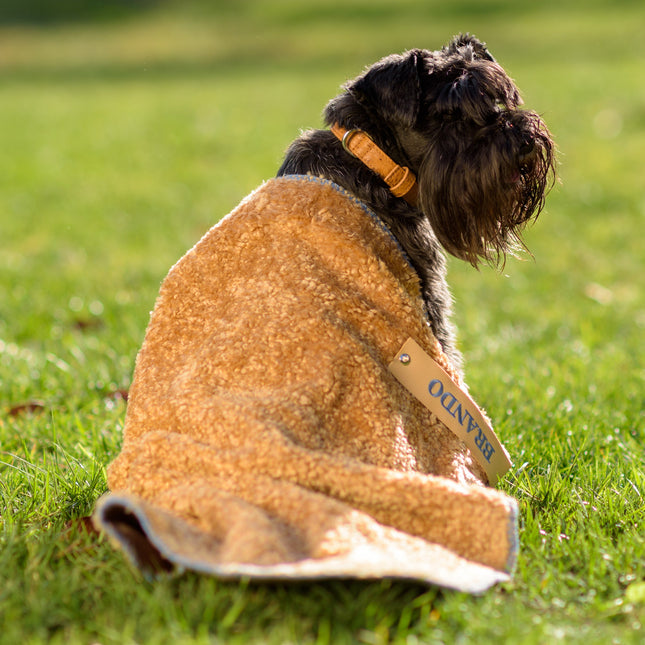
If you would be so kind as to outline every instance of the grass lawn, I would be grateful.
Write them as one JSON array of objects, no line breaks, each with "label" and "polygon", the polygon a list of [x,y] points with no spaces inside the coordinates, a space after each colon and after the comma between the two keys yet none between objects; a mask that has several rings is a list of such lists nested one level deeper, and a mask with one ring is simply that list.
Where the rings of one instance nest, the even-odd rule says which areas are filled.
[{"label": "grass lawn", "polygon": [[[547,0],[537,3],[416,0],[323,2],[231,0],[204,5],[191,1],[144,11],[114,22],[0,26],[0,643],[553,643],[642,643],[645,639],[645,371],[644,220],[645,85],[643,81],[645,6],[640,0]],[[477,598],[399,581],[336,581],[288,585],[223,582],[190,574],[149,585],[106,542],[86,535],[72,520],[88,515],[106,487],[104,467],[117,455],[132,367],[160,282],[171,265],[221,216],[277,169],[284,149],[301,128],[319,125],[321,109],[343,81],[383,55],[413,47],[437,48],[458,30],[476,33],[517,80],[528,105],[542,113],[559,143],[562,182],[551,194],[546,211],[526,238],[535,259],[509,260],[503,271],[475,270],[455,260],[449,266],[470,390],[489,413],[516,466],[501,486],[521,502],[521,553],[513,580]]]}]

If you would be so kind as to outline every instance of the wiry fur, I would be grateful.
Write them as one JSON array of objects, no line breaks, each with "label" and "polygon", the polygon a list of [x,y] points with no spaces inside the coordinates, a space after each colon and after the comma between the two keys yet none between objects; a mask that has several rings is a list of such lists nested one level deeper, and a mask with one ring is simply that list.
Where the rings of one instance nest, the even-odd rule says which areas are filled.
[{"label": "wiry fur", "polygon": [[449,319],[451,298],[446,281],[446,263],[442,249],[476,266],[480,260],[499,262],[521,242],[520,232],[527,223],[538,216],[555,173],[554,146],[546,126],[535,112],[522,109],[517,87],[480,41],[469,35],[459,35],[440,51],[415,50],[384,58],[344,86],[344,92],[329,103],[324,112],[325,123],[364,130],[395,162],[409,167],[418,176],[419,198],[416,208],[393,196],[384,182],[358,160],[346,152],[335,136],[328,130],[309,130],[291,144],[277,175],[310,173],[332,180],[364,201],[388,226],[406,252],[419,275],[432,330],[455,365],[461,364]]}]

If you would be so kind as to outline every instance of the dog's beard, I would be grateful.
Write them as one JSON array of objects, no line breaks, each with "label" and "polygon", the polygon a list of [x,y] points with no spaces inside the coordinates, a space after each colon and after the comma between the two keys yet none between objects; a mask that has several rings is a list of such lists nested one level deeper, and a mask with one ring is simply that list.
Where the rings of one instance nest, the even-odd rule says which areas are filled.
[{"label": "dog's beard", "polygon": [[502,264],[507,254],[515,254],[524,247],[521,236],[523,228],[538,216],[543,207],[546,194],[555,177],[555,166],[553,144],[548,130],[537,114],[522,110],[503,110],[492,118],[490,124],[480,127],[457,120],[445,120],[431,132],[430,143],[418,173],[420,202],[421,209],[428,218],[438,239],[448,252],[477,266],[481,260],[497,265]]}]

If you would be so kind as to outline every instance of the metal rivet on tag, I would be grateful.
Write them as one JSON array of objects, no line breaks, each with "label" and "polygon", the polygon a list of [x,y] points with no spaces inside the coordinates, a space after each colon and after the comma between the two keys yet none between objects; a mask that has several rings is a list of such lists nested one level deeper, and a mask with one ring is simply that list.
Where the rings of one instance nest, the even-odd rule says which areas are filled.
[{"label": "metal rivet on tag", "polygon": [[404,353],[399,356],[399,359],[402,364],[409,364],[411,359],[409,355]]}]

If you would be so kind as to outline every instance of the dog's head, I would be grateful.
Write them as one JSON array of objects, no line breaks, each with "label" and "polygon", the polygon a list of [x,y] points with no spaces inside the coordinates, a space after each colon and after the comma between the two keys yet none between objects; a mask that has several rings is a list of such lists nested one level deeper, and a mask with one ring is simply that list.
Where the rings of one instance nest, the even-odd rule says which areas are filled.
[{"label": "dog's head", "polygon": [[407,165],[416,173],[419,184],[419,210],[428,218],[437,237],[447,251],[476,265],[480,259],[499,261],[520,243],[522,228],[541,212],[546,194],[555,176],[554,144],[544,123],[536,113],[521,108],[522,101],[513,82],[480,41],[469,35],[456,37],[440,51],[415,50],[385,58],[345,85],[345,93],[330,102],[325,113],[327,124],[337,122],[346,127],[363,129],[400,164]]}]

